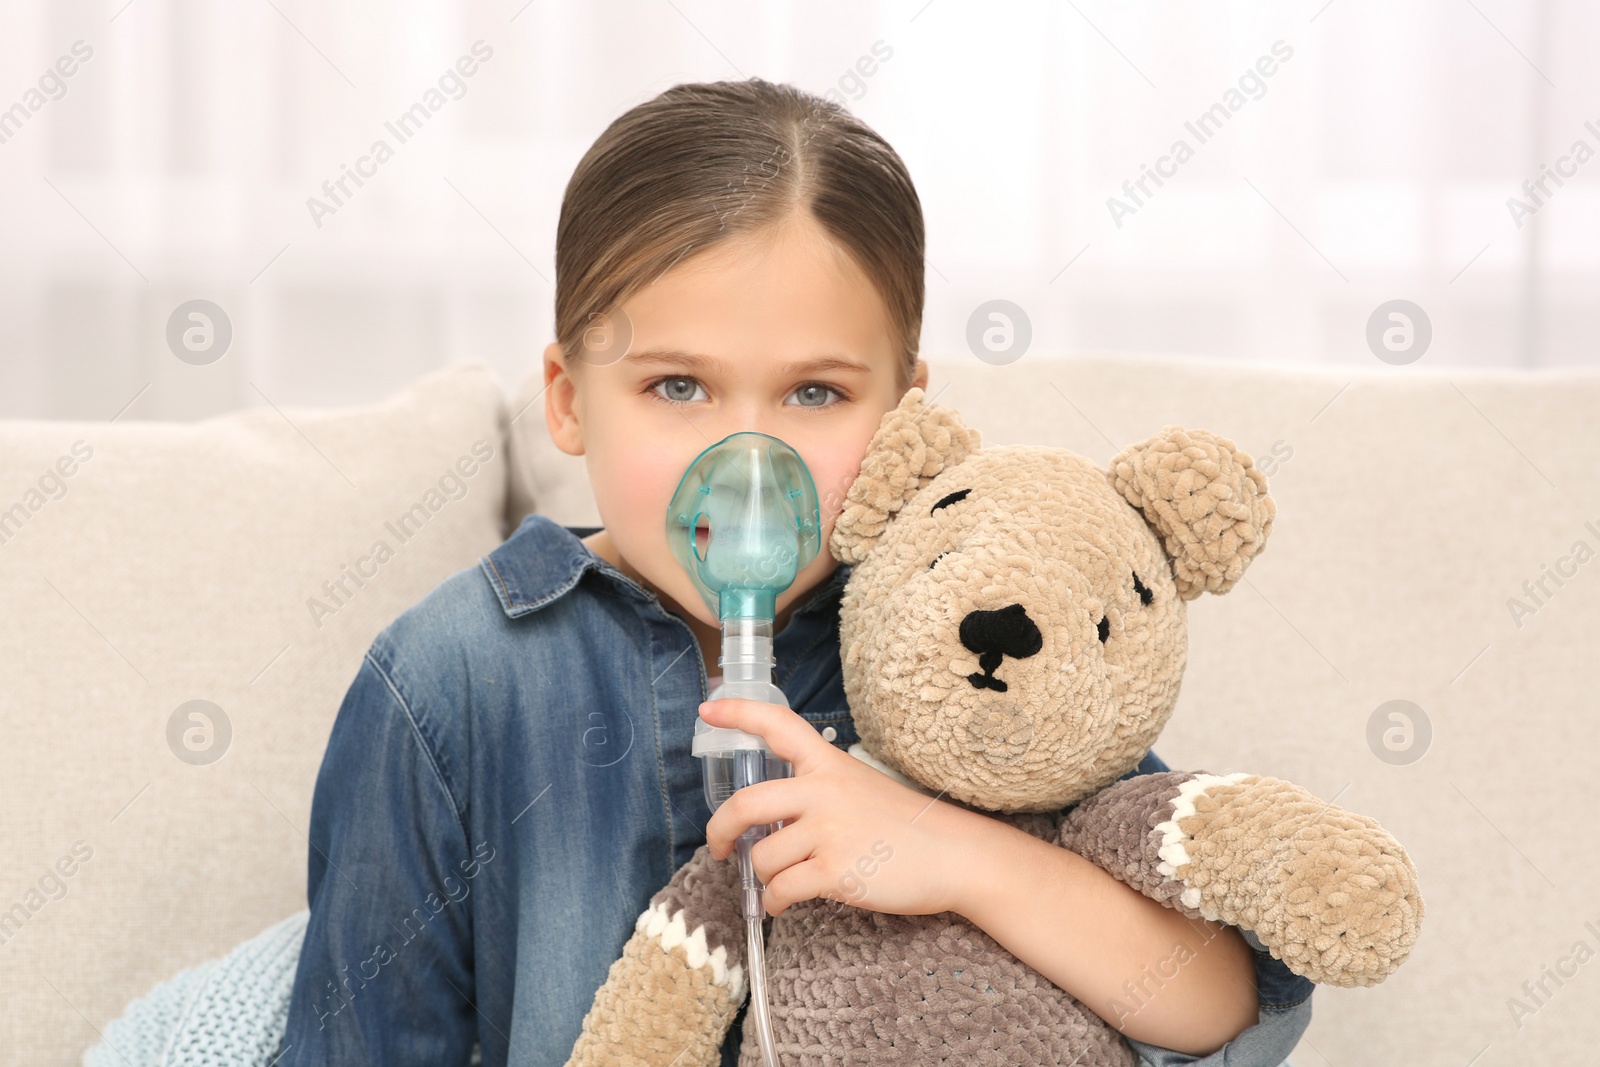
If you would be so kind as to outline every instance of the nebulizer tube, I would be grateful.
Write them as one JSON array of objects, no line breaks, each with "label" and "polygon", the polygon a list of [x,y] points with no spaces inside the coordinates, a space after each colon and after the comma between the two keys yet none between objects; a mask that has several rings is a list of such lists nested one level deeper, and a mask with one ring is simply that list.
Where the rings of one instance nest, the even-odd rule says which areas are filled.
[{"label": "nebulizer tube", "polygon": [[[798,453],[780,439],[758,432],[740,432],[706,448],[688,467],[667,509],[667,539],[708,606],[717,611],[723,633],[719,661],[724,678],[707,698],[740,697],[789,707],[785,694],[773,683],[773,631],[776,599],[820,550],[821,526],[819,502],[812,476]],[[791,763],[777,756],[763,738],[736,729],[715,727],[698,717],[691,752],[702,761],[706,802],[713,812],[737,789],[766,780],[793,776]],[[768,1005],[764,959],[764,887],[755,874],[750,852],[756,842],[778,829],[773,824],[748,828],[736,842],[742,912],[747,932],[747,964],[751,999],[748,1020],[755,1027],[765,1067],[778,1067]]]}]

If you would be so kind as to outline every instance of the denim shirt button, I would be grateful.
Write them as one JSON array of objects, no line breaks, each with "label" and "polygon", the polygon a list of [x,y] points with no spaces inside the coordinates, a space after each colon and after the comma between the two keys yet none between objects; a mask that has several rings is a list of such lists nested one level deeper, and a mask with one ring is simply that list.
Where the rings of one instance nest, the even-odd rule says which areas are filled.
[{"label": "denim shirt button", "polygon": [[837,736],[837,730],[832,726],[827,726],[820,732],[824,740],[831,742],[835,740]]}]

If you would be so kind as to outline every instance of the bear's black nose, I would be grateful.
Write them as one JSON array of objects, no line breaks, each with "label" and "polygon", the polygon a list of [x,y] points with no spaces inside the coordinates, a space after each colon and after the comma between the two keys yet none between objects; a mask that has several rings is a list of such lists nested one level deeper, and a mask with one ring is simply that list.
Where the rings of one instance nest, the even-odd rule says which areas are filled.
[{"label": "bear's black nose", "polygon": [[964,617],[959,628],[960,639],[968,650],[979,654],[979,664],[983,671],[968,675],[969,682],[976,688],[990,688],[1003,692],[1007,689],[1006,682],[993,676],[1004,657],[1023,658],[1037,654],[1042,647],[1042,633],[1020,604],[1013,604],[997,610],[974,610]]}]

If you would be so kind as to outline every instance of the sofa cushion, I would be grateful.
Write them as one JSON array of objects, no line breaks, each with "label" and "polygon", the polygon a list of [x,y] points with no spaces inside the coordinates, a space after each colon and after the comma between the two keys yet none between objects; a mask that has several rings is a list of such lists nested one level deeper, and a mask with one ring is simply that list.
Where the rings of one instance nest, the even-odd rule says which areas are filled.
[{"label": "sofa cushion", "polygon": [[502,539],[506,496],[504,393],[486,366],[472,365],[435,372],[375,406],[340,410],[254,409],[189,424],[0,421],[0,719],[7,765],[0,775],[0,1004],[0,1044],[5,1062],[70,1065],[134,996],[305,907],[306,837],[313,784],[333,718],[369,644],[390,620]]}]

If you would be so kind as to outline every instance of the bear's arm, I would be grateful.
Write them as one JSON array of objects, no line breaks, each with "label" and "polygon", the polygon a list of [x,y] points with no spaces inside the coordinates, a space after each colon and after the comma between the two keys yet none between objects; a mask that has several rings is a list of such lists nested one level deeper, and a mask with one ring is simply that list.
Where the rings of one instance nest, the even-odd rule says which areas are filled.
[{"label": "bear's arm", "polygon": [[654,895],[594,999],[567,1067],[610,1067],[621,1063],[640,1067],[718,1067],[721,1046],[747,992],[745,968],[745,927],[739,911],[736,862],[711,859],[708,846],[702,844],[664,887]]},{"label": "bear's arm", "polygon": [[1171,814],[1173,801],[1181,794],[1181,784],[1195,776],[1186,772],[1162,771],[1121,779],[1073,807],[1062,820],[1055,843],[1080,855],[1147,896],[1192,918],[1203,918],[1196,902],[1184,902],[1185,884],[1171,873],[1163,873],[1160,852],[1161,835],[1154,828]]},{"label": "bear's arm", "polygon": [[1266,776],[1165,771],[1122,779],[1074,807],[1061,822],[1056,843],[1085,857],[1143,894],[1190,917],[1216,921],[1250,931],[1293,972],[1318,983],[1348,986],[1378,984],[1403,962],[1417,937],[1423,908],[1413,864],[1401,846],[1373,820],[1324,802],[1292,783]]}]

